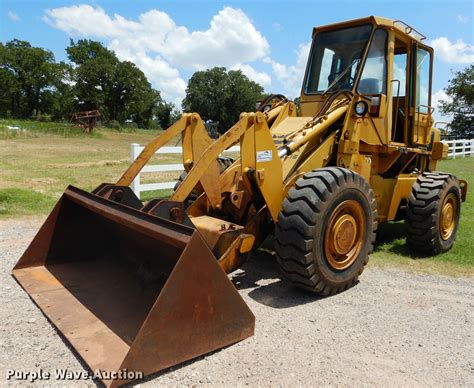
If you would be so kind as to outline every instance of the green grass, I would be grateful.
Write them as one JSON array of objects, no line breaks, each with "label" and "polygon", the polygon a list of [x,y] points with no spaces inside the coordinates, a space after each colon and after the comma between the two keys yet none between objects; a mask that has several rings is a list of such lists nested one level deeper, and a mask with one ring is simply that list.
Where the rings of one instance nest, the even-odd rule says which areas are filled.
[{"label": "green grass", "polygon": [[157,135],[157,131],[139,130],[135,133],[121,133],[110,130],[103,130],[101,138],[87,137],[73,137],[69,138],[48,133],[38,133],[36,137],[20,137],[8,139],[0,139],[0,189],[7,188],[21,188],[41,192],[56,198],[60,196],[69,183],[75,185],[89,191],[102,182],[115,182],[130,164],[130,143],[146,144]]},{"label": "green grass", "polygon": [[406,236],[403,222],[396,222],[381,224],[378,230],[375,251],[370,258],[371,265],[401,267],[407,270],[454,275],[474,276],[474,256],[473,252],[474,230],[474,158],[459,159],[442,161],[439,165],[439,170],[452,173],[460,179],[464,179],[472,184],[468,188],[467,200],[462,204],[460,224],[455,243],[452,249],[434,257],[421,257],[411,252],[406,245]]},{"label": "green grass", "polygon": [[152,199],[159,198],[169,198],[173,192],[173,190],[171,189],[162,189],[164,190],[159,190],[142,192],[141,195],[141,200],[146,202]]},{"label": "green grass", "polygon": [[11,189],[0,189],[0,215],[27,215],[46,214],[50,212],[56,201],[56,199],[48,195],[31,190],[10,188]]},{"label": "green grass", "polygon": [[102,137],[101,129],[94,129],[91,134],[84,133],[82,129],[70,123],[48,122],[43,122],[27,120],[13,119],[0,119],[0,139],[29,138],[33,137],[34,138],[41,134],[47,134],[65,137],[87,137],[98,138]]}]

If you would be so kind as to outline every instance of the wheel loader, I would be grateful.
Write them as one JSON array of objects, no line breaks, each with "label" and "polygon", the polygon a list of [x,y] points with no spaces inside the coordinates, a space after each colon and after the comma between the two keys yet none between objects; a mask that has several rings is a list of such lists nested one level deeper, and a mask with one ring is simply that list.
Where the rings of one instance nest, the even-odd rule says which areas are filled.
[{"label": "wheel loader", "polygon": [[[356,283],[372,251],[378,223],[405,219],[408,247],[422,255],[432,255],[451,249],[459,224],[461,202],[466,199],[467,183],[450,174],[437,171],[437,161],[447,157],[448,146],[440,141],[440,131],[433,127],[431,96],[433,49],[423,44],[424,36],[406,23],[378,17],[369,17],[315,28],[298,106],[280,94],[268,97],[255,112],[241,113],[239,120],[218,139],[210,139],[199,113],[188,113],[149,144],[116,183],[103,183],[90,193],[70,185],[13,270],[14,277],[91,370],[124,372],[114,379],[103,379],[104,384],[115,386],[131,380],[130,371],[147,375],[245,339],[254,333],[254,316],[226,275],[239,268],[270,234],[274,237],[274,252],[283,277],[296,286],[325,297],[345,290]],[[128,187],[158,149],[177,136],[182,136],[184,173],[169,199],[155,199],[143,204]],[[223,161],[220,154],[233,145],[240,145],[239,159]]]}]

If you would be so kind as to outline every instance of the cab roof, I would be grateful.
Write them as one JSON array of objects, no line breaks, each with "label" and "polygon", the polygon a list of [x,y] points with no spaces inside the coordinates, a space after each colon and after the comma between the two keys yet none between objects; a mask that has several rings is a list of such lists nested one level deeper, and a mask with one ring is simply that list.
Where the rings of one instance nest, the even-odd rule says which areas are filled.
[{"label": "cab roof", "polygon": [[332,30],[337,28],[346,27],[368,23],[373,24],[391,29],[397,30],[417,41],[420,42],[427,37],[406,23],[400,20],[394,20],[386,18],[375,16],[370,16],[363,18],[355,19],[347,21],[335,23],[330,24],[319,27],[315,27],[313,30],[313,38],[317,32],[327,30]]}]

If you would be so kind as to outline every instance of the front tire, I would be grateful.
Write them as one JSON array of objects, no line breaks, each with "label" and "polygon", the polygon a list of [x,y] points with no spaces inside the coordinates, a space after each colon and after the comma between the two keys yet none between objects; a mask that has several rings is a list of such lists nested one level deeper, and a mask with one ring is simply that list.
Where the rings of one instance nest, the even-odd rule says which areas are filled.
[{"label": "front tire", "polygon": [[347,169],[331,167],[318,169],[303,175],[288,193],[279,216],[276,231],[276,254],[279,265],[285,277],[297,286],[321,295],[331,295],[349,288],[356,282],[368,261],[368,255],[372,250],[376,235],[377,223],[376,201],[372,189],[362,176]]},{"label": "front tire", "polygon": [[419,176],[416,183],[413,186],[408,202],[405,221],[407,232],[407,242],[410,249],[419,253],[426,255],[435,255],[450,249],[454,243],[457,230],[459,225],[461,202],[461,192],[458,180],[454,175],[438,172],[427,172]]}]

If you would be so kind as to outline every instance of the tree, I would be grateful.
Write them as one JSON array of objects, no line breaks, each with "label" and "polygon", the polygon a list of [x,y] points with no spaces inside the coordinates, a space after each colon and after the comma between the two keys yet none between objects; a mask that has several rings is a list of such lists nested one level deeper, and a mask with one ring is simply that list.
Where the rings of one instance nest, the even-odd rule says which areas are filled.
[{"label": "tree", "polygon": [[263,88],[258,84],[248,79],[240,70],[227,72],[225,68],[221,67],[216,67],[209,70],[195,72],[188,83],[186,91],[186,96],[183,102],[182,107],[185,112],[198,112],[205,121],[210,120],[218,123],[218,129],[220,133],[223,133],[231,127],[239,118],[240,112],[251,111],[255,111],[256,102],[261,99],[263,92]]},{"label": "tree", "polygon": [[14,116],[17,111],[19,107],[19,103],[17,99],[19,95],[20,86],[14,72],[9,69],[4,65],[3,55],[5,55],[1,51],[4,51],[4,47],[0,43],[0,61],[2,61],[2,65],[0,65],[0,85],[3,85],[0,89],[0,115],[3,117]]},{"label": "tree", "polygon": [[25,118],[41,113],[51,113],[51,109],[47,102],[57,90],[58,86],[62,85],[62,70],[67,65],[63,63],[57,64],[52,52],[38,47],[32,47],[29,42],[14,39],[4,45],[0,43],[0,83],[2,87],[0,93],[0,114],[5,115],[9,114],[15,117]]},{"label": "tree", "polygon": [[72,84],[72,67],[64,62],[60,62],[54,68],[54,77],[55,81],[52,87],[46,90],[43,95],[40,106],[40,110],[45,113],[50,114],[52,119],[57,120],[65,120],[69,121],[71,114],[74,110],[75,100]]},{"label": "tree", "polygon": [[448,115],[452,115],[453,118],[450,125],[450,134],[457,137],[474,138],[474,65],[472,64],[461,71],[455,72],[454,78],[449,81],[449,85],[445,90],[451,101],[441,101],[441,113]]},{"label": "tree", "polygon": [[177,114],[174,109],[174,105],[164,101],[157,90],[153,89],[143,72],[132,62],[120,61],[114,53],[99,42],[88,40],[71,41],[66,50],[71,64],[63,62],[57,63],[51,51],[31,46],[29,42],[16,40],[0,44],[0,116],[26,118],[45,114],[54,119],[69,119],[74,111],[78,111],[100,109],[104,121],[113,120],[121,122],[131,118],[138,126],[147,127],[157,119],[163,127],[167,127],[177,119]]},{"label": "tree", "polygon": [[122,122],[129,118],[133,119],[139,127],[148,127],[153,117],[153,111],[161,99],[160,93],[152,88],[143,72],[130,62],[125,61],[118,63],[112,76],[112,85],[105,90],[106,95],[104,101],[111,118]]},{"label": "tree", "polygon": [[88,40],[81,40],[74,42],[71,38],[70,46],[66,48],[69,60],[74,64],[73,83],[74,81],[74,93],[77,98],[76,107],[77,110],[86,110],[101,109],[102,113],[106,118],[115,119],[115,117],[108,117],[109,113],[104,107],[106,95],[109,91],[109,86],[112,85],[112,75],[117,64],[118,60],[113,52],[107,49],[99,42]]},{"label": "tree", "polygon": [[159,102],[155,110],[155,114],[158,123],[162,129],[166,129],[176,122],[181,116],[180,112],[177,111],[174,104],[163,100]]},{"label": "tree", "polygon": [[72,39],[70,45],[66,50],[70,61],[75,64],[74,73],[74,92],[77,97],[77,110],[84,110],[99,109],[106,120],[115,120],[122,122],[129,118],[142,127],[148,127],[153,118],[154,110],[161,101],[160,93],[153,89],[142,71],[131,62],[119,60],[113,51],[106,48],[99,42],[88,40],[80,40],[75,43]]}]

